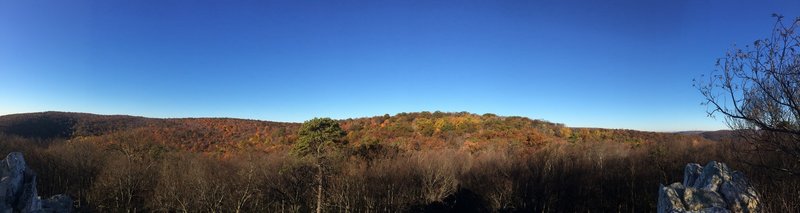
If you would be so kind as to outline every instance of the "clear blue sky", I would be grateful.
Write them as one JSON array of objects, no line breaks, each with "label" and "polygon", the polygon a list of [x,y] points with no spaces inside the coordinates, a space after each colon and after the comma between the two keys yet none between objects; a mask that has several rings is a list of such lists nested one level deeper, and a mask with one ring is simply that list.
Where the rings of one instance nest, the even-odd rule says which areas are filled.
[{"label": "clear blue sky", "polygon": [[0,114],[55,110],[157,117],[230,117],[282,121],[300,121],[319,116],[338,118],[361,117],[415,111],[463,111],[525,116],[582,127],[622,128],[659,131],[723,129],[723,122],[706,117],[701,95],[692,86],[692,79],[713,70],[714,61],[735,43],[746,44],[766,36],[775,20],[769,15],[776,12],[791,17],[800,16],[800,1],[781,0],[740,2],[711,0],[661,1],[322,1],[95,1],[56,1],[0,0]]}]

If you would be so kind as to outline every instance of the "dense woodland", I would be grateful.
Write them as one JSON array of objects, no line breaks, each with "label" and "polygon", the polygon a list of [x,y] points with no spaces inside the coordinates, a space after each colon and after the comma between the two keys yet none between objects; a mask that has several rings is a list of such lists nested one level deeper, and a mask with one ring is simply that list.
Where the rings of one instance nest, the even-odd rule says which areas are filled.
[{"label": "dense woodland", "polygon": [[[610,129],[570,128],[560,124],[526,118],[464,113],[418,112],[337,121],[345,133],[342,146],[326,159],[323,209],[327,212],[424,212],[448,211],[467,212],[585,212],[590,211],[649,212],[655,210],[658,185],[681,181],[685,163],[718,160],[744,172],[761,193],[769,212],[800,212],[800,179],[744,163],[744,159],[759,157],[762,161],[780,165],[795,162],[767,153],[739,153],[730,150],[746,144],[736,142],[733,132],[695,133],[660,133]],[[47,112],[0,116],[0,155],[20,150],[38,176],[39,191],[43,196],[65,193],[73,197],[77,210],[91,212],[308,212],[316,207],[315,166],[310,160],[291,154],[292,147],[298,140],[299,124],[220,118],[160,119],[126,116],[108,116],[76,113]]]}]

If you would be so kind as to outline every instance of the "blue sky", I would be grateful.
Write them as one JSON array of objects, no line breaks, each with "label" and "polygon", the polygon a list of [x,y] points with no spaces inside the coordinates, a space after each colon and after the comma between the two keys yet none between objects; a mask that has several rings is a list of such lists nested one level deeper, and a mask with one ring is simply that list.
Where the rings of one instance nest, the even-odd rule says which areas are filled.
[{"label": "blue sky", "polygon": [[54,1],[0,0],[0,114],[55,110],[157,117],[230,117],[282,121],[301,121],[315,117],[351,118],[416,111],[463,111],[525,116],[581,127],[621,128],[658,131],[725,129],[721,119],[707,118],[700,94],[692,86],[692,79],[714,70],[714,61],[735,43],[747,44],[768,34],[775,20],[770,15],[777,12],[789,17],[800,16],[800,1],[714,1],[710,0],[660,1],[216,1]]}]

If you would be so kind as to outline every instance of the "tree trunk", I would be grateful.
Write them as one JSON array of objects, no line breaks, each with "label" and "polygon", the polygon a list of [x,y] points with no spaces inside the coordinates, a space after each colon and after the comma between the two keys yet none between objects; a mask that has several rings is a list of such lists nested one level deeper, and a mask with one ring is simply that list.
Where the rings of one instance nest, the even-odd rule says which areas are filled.
[{"label": "tree trunk", "polygon": [[322,165],[318,163],[317,168],[318,166],[317,186],[317,200],[316,213],[321,213],[322,211],[322,200],[323,180],[323,172]]}]

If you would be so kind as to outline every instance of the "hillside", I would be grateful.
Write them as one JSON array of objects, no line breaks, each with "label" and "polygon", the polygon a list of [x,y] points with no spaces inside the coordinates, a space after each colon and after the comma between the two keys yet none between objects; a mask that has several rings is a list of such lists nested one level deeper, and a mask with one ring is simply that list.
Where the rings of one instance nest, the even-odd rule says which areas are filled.
[{"label": "hillside", "polygon": [[[775,176],[761,168],[739,164],[735,159],[763,159],[763,155],[736,155],[727,144],[707,139],[729,137],[731,132],[701,132],[663,133],[613,129],[572,128],[556,123],[522,117],[471,113],[415,112],[339,120],[347,146],[325,158],[324,201],[326,210],[360,212],[562,212],[610,211],[635,212],[656,208],[657,185],[681,180],[685,164],[693,162],[721,161],[746,171],[750,179],[765,192],[766,202],[774,209],[797,209],[779,205],[783,203],[796,203],[797,188],[774,184],[777,180],[796,185],[796,179]],[[37,173],[38,192],[43,196],[65,194],[74,199],[75,208],[81,212],[120,212],[128,210],[151,212],[227,212],[234,208],[246,212],[309,212],[317,202],[315,196],[317,161],[294,154],[290,150],[297,140],[301,124],[225,118],[148,118],[135,116],[56,112],[42,112],[0,116],[0,154],[22,152],[28,165]],[[786,162],[781,158],[773,158],[775,163]]]},{"label": "hillside", "polygon": [[[509,117],[490,114],[479,115],[470,113],[417,112],[340,120],[341,127],[347,132],[346,138],[351,147],[369,149],[377,145],[394,150],[411,150],[453,148],[472,151],[504,149],[515,147],[524,148],[535,148],[547,143],[579,143],[584,141],[621,143],[636,146],[646,143],[673,141],[696,141],[705,140],[705,134],[689,134],[660,133],[629,130],[587,128],[570,128],[558,123],[513,116]],[[0,133],[27,138],[79,140],[93,141],[99,144],[112,144],[132,138],[141,141],[158,145],[163,148],[215,153],[226,153],[240,151],[264,151],[285,150],[297,137],[298,123],[290,123],[224,118],[189,118],[165,119],[120,115],[101,115],[82,113],[54,112],[41,112],[0,116]]]},{"label": "hillside", "polygon": [[101,115],[82,113],[54,112],[41,112],[0,116],[0,133],[28,138],[88,140],[100,143],[114,143],[128,137],[165,146],[165,148],[178,148],[193,151],[206,151],[223,150],[242,142],[257,141],[264,143],[275,141],[287,141],[286,137],[291,137],[298,124],[223,118],[196,118],[164,119],[119,115]]}]

